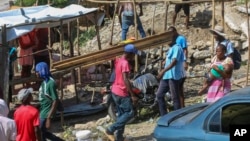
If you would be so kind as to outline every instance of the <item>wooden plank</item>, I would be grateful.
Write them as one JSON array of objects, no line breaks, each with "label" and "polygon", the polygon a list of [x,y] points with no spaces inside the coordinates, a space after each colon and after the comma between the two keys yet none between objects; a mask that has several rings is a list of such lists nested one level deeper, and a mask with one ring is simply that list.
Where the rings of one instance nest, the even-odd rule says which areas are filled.
[{"label": "wooden plank", "polygon": [[[69,59],[66,59],[56,63],[53,64],[54,69],[59,70],[70,68],[81,65],[86,65],[94,63],[99,61],[99,62],[103,60],[108,60],[115,57],[123,54],[123,48],[125,44],[121,44],[114,47],[91,53],[90,53],[86,55],[74,57]],[[133,43],[139,51],[140,50],[144,50],[149,48],[158,47],[163,44],[170,42],[172,39],[172,32],[165,32],[160,34],[148,37],[138,40],[134,41]]]},{"label": "wooden plank", "polygon": [[[192,0],[188,1],[180,0],[136,0],[137,3],[153,3],[164,2],[168,2],[172,4],[180,4],[193,3],[197,3],[212,2],[212,0]],[[94,3],[98,3],[107,4],[116,3],[116,1],[112,0],[111,1],[101,0],[86,0],[86,1]],[[215,0],[215,2],[223,2],[221,1],[227,2],[231,2],[236,0]],[[131,2],[130,0],[120,0],[120,3],[124,3]]]}]

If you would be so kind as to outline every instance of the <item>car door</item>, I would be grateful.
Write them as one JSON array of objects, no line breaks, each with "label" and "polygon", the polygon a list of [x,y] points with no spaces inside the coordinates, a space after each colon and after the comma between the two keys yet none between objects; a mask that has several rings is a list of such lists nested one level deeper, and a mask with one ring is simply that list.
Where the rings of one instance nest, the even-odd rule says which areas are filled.
[{"label": "car door", "polygon": [[207,124],[205,129],[206,131],[205,140],[208,141],[229,141],[230,125],[233,124],[239,125],[240,124],[250,124],[250,102],[246,101],[233,101],[227,104],[221,105],[221,107],[216,110],[211,114],[206,123]]}]

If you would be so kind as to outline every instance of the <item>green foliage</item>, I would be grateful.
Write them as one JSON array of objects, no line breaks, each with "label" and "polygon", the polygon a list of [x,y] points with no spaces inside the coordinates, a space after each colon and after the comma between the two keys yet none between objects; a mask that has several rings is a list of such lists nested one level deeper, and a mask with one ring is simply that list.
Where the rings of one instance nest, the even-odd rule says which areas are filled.
[{"label": "green foliage", "polygon": [[[63,7],[67,6],[68,2],[67,0],[50,0],[50,4],[51,2],[52,6],[57,7]],[[33,6],[36,2],[36,0],[17,0],[15,3],[15,5],[19,5],[20,7],[20,2],[22,2],[22,6]],[[48,4],[48,0],[38,0],[38,5],[44,5]]]},{"label": "green foliage", "polygon": [[[85,32],[80,33],[79,38],[79,46],[82,47],[86,45],[87,41],[88,41],[93,38],[96,34],[95,28],[94,27],[90,27],[89,30],[83,31]],[[77,38],[75,38],[74,43],[76,46],[77,42]]]},{"label": "green foliage", "polygon": [[16,0],[15,5],[21,6],[20,5],[21,1],[22,2],[22,6],[33,6],[35,4],[36,0]]}]

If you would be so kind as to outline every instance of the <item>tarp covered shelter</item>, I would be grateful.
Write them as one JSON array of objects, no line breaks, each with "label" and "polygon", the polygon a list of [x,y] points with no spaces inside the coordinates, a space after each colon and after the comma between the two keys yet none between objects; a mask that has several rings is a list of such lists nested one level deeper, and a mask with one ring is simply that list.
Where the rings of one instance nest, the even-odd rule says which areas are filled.
[{"label": "tarp covered shelter", "polygon": [[[74,20],[78,17],[82,15],[88,15],[87,17],[92,21],[93,21],[94,14],[90,15],[88,14],[90,14],[97,11],[99,9],[97,8],[86,8],[82,6],[73,4],[63,8],[58,8],[52,7],[48,5],[29,7],[11,10],[0,12],[0,25],[4,25],[5,24],[7,28],[7,33],[6,40],[9,41],[17,38],[22,35],[31,31],[35,28],[53,27],[61,25],[60,24],[61,19],[63,23],[63,24]],[[2,43],[2,34],[0,34],[0,43]]]},{"label": "tarp covered shelter", "polygon": [[0,57],[1,55],[0,66],[1,70],[0,75],[0,87],[2,88],[5,95],[5,100],[10,101],[6,97],[7,92],[8,93],[9,81],[9,77],[8,66],[9,68],[8,59],[8,46],[7,42],[17,38],[31,31],[36,28],[53,27],[62,25],[69,22],[75,20],[81,16],[86,16],[90,20],[96,25],[100,25],[104,17],[104,14],[98,14],[98,8],[86,8],[80,5],[73,4],[63,8],[58,8],[52,7],[48,5],[28,7],[6,11],[0,12]]}]

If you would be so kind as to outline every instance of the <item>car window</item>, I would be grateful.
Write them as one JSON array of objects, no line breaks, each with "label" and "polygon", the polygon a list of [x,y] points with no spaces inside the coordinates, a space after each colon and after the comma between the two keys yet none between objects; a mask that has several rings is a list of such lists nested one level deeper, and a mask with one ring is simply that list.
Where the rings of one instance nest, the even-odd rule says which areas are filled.
[{"label": "car window", "polygon": [[229,133],[229,125],[232,124],[250,124],[250,103],[233,103],[235,104],[230,104],[225,106],[220,109],[217,109],[211,117],[208,122],[208,130],[211,132],[218,132]]},{"label": "car window", "polygon": [[221,110],[219,109],[218,108],[217,113],[216,111],[210,120],[209,123],[209,131],[214,132],[220,132],[220,127],[221,123],[220,125]]},{"label": "car window", "polygon": [[222,132],[229,133],[229,125],[232,124],[238,124],[236,125],[245,124],[250,124],[250,113],[250,103],[241,103],[237,104],[233,104],[223,107],[222,114]]}]

